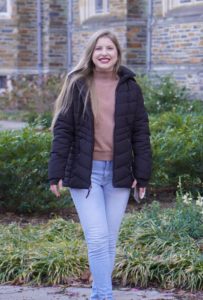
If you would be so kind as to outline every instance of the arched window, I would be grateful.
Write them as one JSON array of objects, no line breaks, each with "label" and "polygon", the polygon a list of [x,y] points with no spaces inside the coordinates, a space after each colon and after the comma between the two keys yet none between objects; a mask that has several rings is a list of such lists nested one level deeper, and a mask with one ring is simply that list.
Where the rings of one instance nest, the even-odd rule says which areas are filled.
[{"label": "arched window", "polygon": [[79,3],[80,15],[80,19],[81,23],[87,19],[93,16],[100,15],[108,14],[109,12],[109,0],[80,0]]},{"label": "arched window", "polygon": [[163,15],[167,15],[165,14],[170,10],[180,7],[185,6],[189,6],[194,5],[203,4],[203,0],[164,0],[162,1],[163,9]]},{"label": "arched window", "polygon": [[11,16],[11,0],[0,0],[0,18],[10,18]]}]

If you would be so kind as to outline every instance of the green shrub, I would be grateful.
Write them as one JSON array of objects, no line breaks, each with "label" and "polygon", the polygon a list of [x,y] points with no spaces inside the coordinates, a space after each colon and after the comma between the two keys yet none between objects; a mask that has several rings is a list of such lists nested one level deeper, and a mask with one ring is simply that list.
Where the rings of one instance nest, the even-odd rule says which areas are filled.
[{"label": "green shrub", "polygon": [[151,79],[146,76],[140,76],[136,77],[136,79],[140,85],[142,89],[145,101],[146,108],[150,114],[158,114],[164,112],[170,111],[183,113],[192,112],[201,113],[203,106],[203,102],[200,100],[190,100],[189,94],[185,86],[180,86],[177,82],[171,75],[163,76],[162,77],[156,76],[152,79]]},{"label": "green shrub", "polygon": [[[4,93],[0,95],[0,118],[13,119],[17,119],[34,123],[43,127],[48,127],[47,122],[50,123],[50,113],[53,109],[53,104],[57,97],[61,88],[65,74],[54,76],[55,75],[48,76],[44,76],[40,85],[39,84],[38,76],[22,76],[16,80],[13,80],[13,90],[9,93]],[[170,111],[182,113],[192,112],[196,114],[201,114],[203,107],[203,101],[193,100],[191,102],[189,94],[185,86],[180,86],[174,78],[170,75],[160,77],[155,74],[152,80],[146,76],[137,76],[136,79],[142,88],[147,109],[150,114],[155,114]]]},{"label": "green shrub", "polygon": [[50,128],[53,116],[54,115],[50,112],[45,112],[39,115],[34,113],[28,117],[28,122],[30,126],[35,128],[46,129]]},{"label": "green shrub", "polygon": [[158,116],[151,116],[150,121],[151,135],[153,150],[153,174],[151,182],[154,186],[169,185],[173,185],[177,186],[179,176],[181,176],[184,182],[184,185],[190,188],[195,185],[201,185],[203,170],[203,150],[202,146],[203,142],[203,138],[202,134],[203,130],[203,117],[200,115],[187,114],[183,115],[171,112],[167,112]]},{"label": "green shrub", "polygon": [[51,140],[51,134],[48,132],[36,131],[31,128],[27,128],[22,131],[5,131],[0,133],[0,175],[1,179],[0,184],[0,207],[9,210],[20,212],[46,212],[52,210],[56,210],[63,207],[69,203],[70,198],[67,192],[59,201],[55,197],[49,190],[49,185],[47,181],[47,170],[49,155]]}]

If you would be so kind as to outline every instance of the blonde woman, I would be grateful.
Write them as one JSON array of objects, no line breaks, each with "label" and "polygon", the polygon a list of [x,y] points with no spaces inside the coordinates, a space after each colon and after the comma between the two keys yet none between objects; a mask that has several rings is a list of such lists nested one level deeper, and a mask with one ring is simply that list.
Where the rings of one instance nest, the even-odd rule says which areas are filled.
[{"label": "blonde woman", "polygon": [[69,187],[84,233],[88,249],[88,255],[90,268],[93,278],[91,300],[112,300],[112,274],[116,251],[116,243],[120,226],[128,201],[131,188],[137,189],[140,198],[143,198],[151,171],[151,152],[149,135],[148,118],[145,109],[141,90],[134,78],[135,74],[127,68],[121,65],[121,49],[118,41],[114,33],[108,30],[102,30],[93,34],[78,65],[66,77],[61,93],[56,101],[55,112],[52,125],[53,129],[53,140],[49,165],[49,178],[51,191],[59,198],[61,186]]}]

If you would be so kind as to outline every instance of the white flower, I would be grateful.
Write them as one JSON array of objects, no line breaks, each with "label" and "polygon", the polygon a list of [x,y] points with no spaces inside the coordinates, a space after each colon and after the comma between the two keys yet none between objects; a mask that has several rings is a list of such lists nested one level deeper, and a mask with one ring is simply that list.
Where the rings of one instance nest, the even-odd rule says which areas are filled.
[{"label": "white flower", "polygon": [[201,197],[200,194],[197,198],[196,205],[202,207],[203,207],[203,197]]},{"label": "white flower", "polygon": [[202,198],[199,194],[197,198],[197,199],[201,201],[203,201],[203,196]]},{"label": "white flower", "polygon": [[192,200],[192,199],[193,198],[189,197],[189,193],[185,193],[187,194],[183,195],[182,200],[183,198],[183,203],[188,204],[190,204]]}]

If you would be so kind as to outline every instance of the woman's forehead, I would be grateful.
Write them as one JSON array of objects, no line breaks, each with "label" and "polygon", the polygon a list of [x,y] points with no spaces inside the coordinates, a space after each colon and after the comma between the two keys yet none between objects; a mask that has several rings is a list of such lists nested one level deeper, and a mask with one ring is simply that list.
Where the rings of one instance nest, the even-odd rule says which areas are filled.
[{"label": "woman's forehead", "polygon": [[105,44],[108,44],[115,45],[109,37],[105,36],[104,37],[100,37],[97,41],[96,45],[103,44],[101,45]]}]

